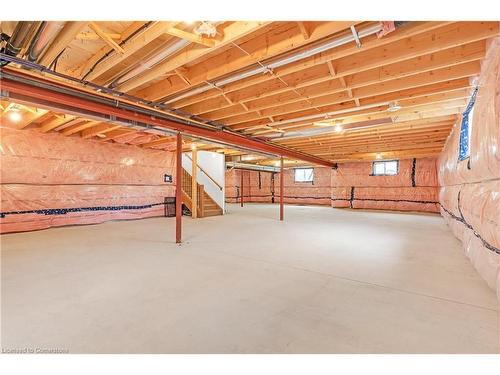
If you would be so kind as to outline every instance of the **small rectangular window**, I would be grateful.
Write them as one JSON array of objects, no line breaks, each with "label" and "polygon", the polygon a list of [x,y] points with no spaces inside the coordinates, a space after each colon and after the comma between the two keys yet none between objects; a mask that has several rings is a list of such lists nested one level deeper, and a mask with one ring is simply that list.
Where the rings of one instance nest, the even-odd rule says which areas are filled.
[{"label": "small rectangular window", "polygon": [[463,113],[462,118],[460,130],[459,151],[459,161],[469,158],[470,154],[470,142],[472,126],[473,115],[474,111],[474,106],[478,88],[476,87],[473,92],[466,108]]},{"label": "small rectangular window", "polygon": [[393,160],[389,161],[374,161],[372,167],[372,175],[377,176],[390,176],[397,175],[399,170],[399,161],[397,160]]},{"label": "small rectangular window", "polygon": [[314,169],[312,168],[298,168],[294,170],[294,181],[297,182],[311,182],[313,181],[314,173]]}]

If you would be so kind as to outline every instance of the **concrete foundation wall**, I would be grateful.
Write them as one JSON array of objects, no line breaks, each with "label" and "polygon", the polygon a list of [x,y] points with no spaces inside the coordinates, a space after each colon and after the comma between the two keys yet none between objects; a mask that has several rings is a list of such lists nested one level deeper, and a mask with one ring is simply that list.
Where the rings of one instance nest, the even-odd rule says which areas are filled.
[{"label": "concrete foundation wall", "polygon": [[58,134],[43,134],[35,130],[18,130],[2,124],[1,129],[1,205],[0,232],[5,233],[41,229],[56,226],[97,223],[117,219],[130,219],[164,215],[164,197],[174,197],[174,187],[170,184],[164,183],[164,174],[174,175],[175,154],[169,151],[146,149],[128,145],[108,144],[97,141],[84,140],[78,137],[68,137]]}]

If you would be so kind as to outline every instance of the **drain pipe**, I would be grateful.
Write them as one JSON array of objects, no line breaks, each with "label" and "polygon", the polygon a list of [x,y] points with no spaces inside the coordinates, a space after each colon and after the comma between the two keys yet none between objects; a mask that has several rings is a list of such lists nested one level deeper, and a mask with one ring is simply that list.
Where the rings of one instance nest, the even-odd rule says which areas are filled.
[{"label": "drain pipe", "polygon": [[47,22],[43,21],[31,43],[30,47],[28,51],[28,60],[32,62],[36,62],[39,58],[45,49],[55,38],[60,31],[64,26],[66,22]]},{"label": "drain pipe", "polygon": [[123,84],[134,77],[151,68],[165,59],[187,46],[190,42],[184,39],[180,39],[166,48],[164,50],[143,63],[141,62],[139,66],[131,70],[131,71],[120,77],[110,84],[110,88],[115,88]]},{"label": "drain pipe", "polygon": [[[22,49],[28,42],[34,30],[41,22],[29,21],[21,21],[17,23],[17,24],[13,32],[6,45],[1,52],[2,52],[10,56],[16,56],[20,53]],[[0,66],[6,66],[9,62],[5,60],[0,60]]]},{"label": "drain pipe", "polygon": [[[329,41],[298,53],[267,64],[262,64],[258,67],[217,81],[212,83],[207,84],[165,101],[165,103],[169,104],[194,95],[199,94],[214,88],[219,88],[225,85],[259,74],[268,72],[285,65],[304,59],[342,45],[355,41],[357,40],[353,33],[351,33],[346,35],[335,38]],[[357,33],[357,38],[360,38],[379,33],[382,29],[382,24],[378,22],[378,24],[360,29]]]}]

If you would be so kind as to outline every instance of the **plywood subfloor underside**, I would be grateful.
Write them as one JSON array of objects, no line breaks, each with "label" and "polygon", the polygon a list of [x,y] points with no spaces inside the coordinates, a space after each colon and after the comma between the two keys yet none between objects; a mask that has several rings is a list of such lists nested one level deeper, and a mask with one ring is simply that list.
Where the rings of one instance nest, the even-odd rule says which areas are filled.
[{"label": "plywood subfloor underside", "polygon": [[228,205],[228,215],[197,220],[184,218],[184,245],[174,245],[174,218],[159,218],[88,226],[61,228],[29,233],[2,236],[2,348],[59,348],[74,353],[432,353],[494,353],[499,351],[498,306],[494,294],[479,277],[463,253],[460,245],[439,216],[380,212],[337,210],[323,207],[287,206],[285,223],[277,221],[278,207],[270,205]]}]

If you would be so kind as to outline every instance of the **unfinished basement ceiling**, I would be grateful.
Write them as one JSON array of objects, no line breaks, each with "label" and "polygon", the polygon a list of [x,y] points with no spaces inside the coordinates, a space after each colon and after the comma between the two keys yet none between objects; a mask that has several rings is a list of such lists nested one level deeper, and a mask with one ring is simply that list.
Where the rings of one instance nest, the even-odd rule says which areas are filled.
[{"label": "unfinished basement ceiling", "polygon": [[[393,158],[434,156],[440,153],[452,127],[465,106],[486,49],[486,40],[499,34],[499,22],[264,22],[252,21],[193,23],[148,21],[144,22],[47,22],[39,27],[54,31],[41,40],[46,40],[34,62],[75,78],[82,79],[148,100],[163,103],[204,120],[213,121],[229,129],[331,161],[371,160],[376,157]],[[173,145],[171,135],[152,134],[109,122],[102,122],[20,105],[4,99],[2,103],[2,120],[23,129],[36,128],[43,132],[54,132],[107,142],[117,142],[169,150]],[[248,152],[205,144],[204,149],[224,151],[229,155],[248,156]],[[1,32],[12,36],[19,25],[15,22],[1,22]],[[26,40],[17,56],[27,60],[33,37]],[[246,157],[247,161],[269,164],[272,159]],[[12,120],[11,111],[20,111],[23,120]],[[11,62],[9,69],[21,69]]]}]

